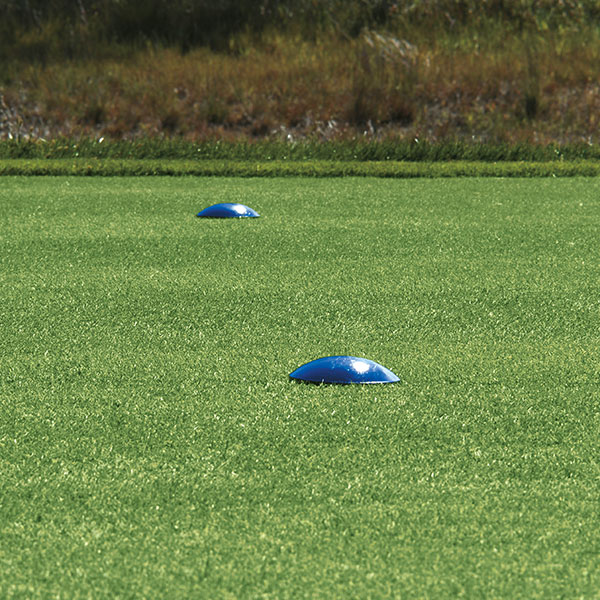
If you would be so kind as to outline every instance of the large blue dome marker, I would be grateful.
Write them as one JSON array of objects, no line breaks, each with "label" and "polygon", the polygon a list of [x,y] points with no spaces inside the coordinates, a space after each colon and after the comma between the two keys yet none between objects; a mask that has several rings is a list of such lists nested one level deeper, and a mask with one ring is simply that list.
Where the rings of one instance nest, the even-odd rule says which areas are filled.
[{"label": "large blue dome marker", "polygon": [[367,359],[350,356],[331,356],[314,360],[301,366],[290,374],[290,378],[303,381],[315,383],[355,384],[370,384],[393,383],[401,380],[390,370],[375,362]]},{"label": "large blue dome marker", "polygon": [[250,207],[237,203],[220,203],[208,207],[199,212],[196,216],[206,218],[229,218],[252,217],[259,217],[260,215]]}]

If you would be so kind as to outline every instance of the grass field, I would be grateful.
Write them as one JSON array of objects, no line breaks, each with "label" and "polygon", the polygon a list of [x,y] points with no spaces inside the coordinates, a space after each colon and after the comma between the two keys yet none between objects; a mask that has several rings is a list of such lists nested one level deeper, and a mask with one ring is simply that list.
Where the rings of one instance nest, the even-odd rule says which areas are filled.
[{"label": "grass field", "polygon": [[[136,597],[287,598],[399,597],[404,598],[599,598],[600,568],[600,361],[600,182],[596,179],[312,179],[4,177],[0,181],[0,592],[2,598],[132,598]],[[401,376],[402,383],[386,386],[312,386],[289,381],[288,374],[304,362],[331,354],[350,354],[374,359]],[[193,216],[203,207],[221,201],[241,201],[262,213],[259,220],[200,220]]]}]

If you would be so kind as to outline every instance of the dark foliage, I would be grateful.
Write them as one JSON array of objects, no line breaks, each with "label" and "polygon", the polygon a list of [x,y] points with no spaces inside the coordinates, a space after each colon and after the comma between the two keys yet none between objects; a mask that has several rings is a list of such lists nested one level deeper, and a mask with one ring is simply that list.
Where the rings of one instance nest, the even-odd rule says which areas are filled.
[{"label": "dark foliage", "polygon": [[416,25],[430,25],[436,28],[452,29],[469,24],[473,26],[498,19],[513,29],[547,29],[600,21],[600,4],[595,0],[566,0],[560,3],[550,0],[392,0],[148,0],[142,2],[135,0],[0,0],[0,56],[7,58],[18,57],[32,60],[95,55],[109,42],[132,44],[155,43],[177,46],[184,52],[198,45],[224,51],[238,51],[235,36],[241,33],[258,36],[266,29],[291,29],[308,39],[326,30],[345,37],[354,37],[366,28],[406,28]]}]

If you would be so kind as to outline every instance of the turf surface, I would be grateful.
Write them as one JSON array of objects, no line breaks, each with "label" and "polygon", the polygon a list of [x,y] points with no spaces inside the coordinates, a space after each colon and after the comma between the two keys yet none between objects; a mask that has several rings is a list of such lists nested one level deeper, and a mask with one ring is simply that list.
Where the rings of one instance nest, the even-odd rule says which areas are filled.
[{"label": "turf surface", "polygon": [[[0,598],[49,598],[220,597],[242,598],[457,597],[536,598],[597,597],[600,586],[600,404],[600,252],[599,248],[600,182],[594,179],[388,179],[4,178],[0,187]],[[351,354],[376,360],[402,377],[401,384],[382,386],[313,386],[290,381],[287,374],[305,362],[328,354]],[[239,200],[261,212],[261,220],[199,220],[193,214],[211,203]]]}]

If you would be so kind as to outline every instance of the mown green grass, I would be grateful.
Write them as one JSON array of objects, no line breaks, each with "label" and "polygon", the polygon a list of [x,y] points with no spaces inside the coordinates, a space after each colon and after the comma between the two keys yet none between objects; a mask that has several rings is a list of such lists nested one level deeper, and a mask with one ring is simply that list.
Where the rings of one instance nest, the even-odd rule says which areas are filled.
[{"label": "mown green grass", "polygon": [[[0,596],[7,598],[260,597],[488,597],[517,598],[596,597],[600,588],[599,345],[599,252],[600,183],[594,179],[422,179],[32,178],[0,179]],[[385,386],[311,386],[290,381],[287,374],[304,362],[329,354],[353,354],[379,361],[403,378],[400,384]],[[200,220],[193,216],[201,208],[218,201],[242,201],[262,213],[259,220]]]},{"label": "mown green grass", "polygon": [[345,177],[352,176],[390,178],[481,177],[566,177],[583,176],[594,177],[600,175],[600,160],[590,160],[548,161],[544,162],[514,161],[487,162],[481,161],[439,161],[431,162],[393,161],[275,160],[258,161],[250,160],[219,160],[151,159],[75,158],[71,159],[0,159],[0,176],[65,176],[69,175],[86,176],[184,176],[275,177]]}]

